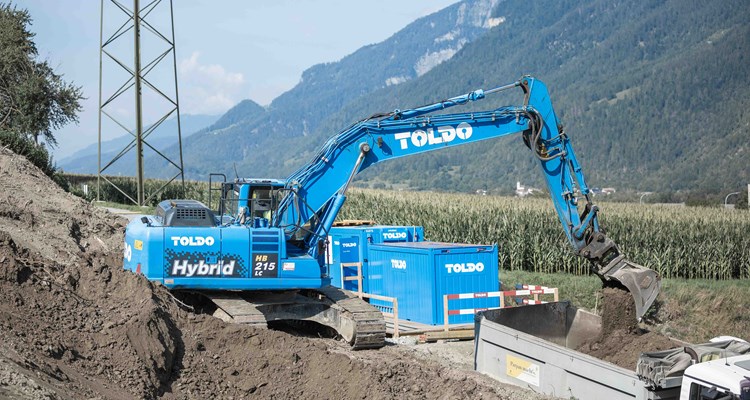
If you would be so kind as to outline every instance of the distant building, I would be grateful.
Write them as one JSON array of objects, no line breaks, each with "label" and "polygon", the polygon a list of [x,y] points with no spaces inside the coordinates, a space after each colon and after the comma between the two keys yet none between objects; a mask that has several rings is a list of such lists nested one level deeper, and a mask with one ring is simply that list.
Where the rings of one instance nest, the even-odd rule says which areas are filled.
[{"label": "distant building", "polygon": [[517,197],[524,197],[534,193],[541,193],[540,189],[522,186],[518,180],[517,183],[515,193]]},{"label": "distant building", "polygon": [[611,187],[607,188],[603,188],[601,191],[601,193],[607,195],[614,194],[616,191],[616,189]]},{"label": "distant building", "polygon": [[476,192],[477,195],[481,195],[486,196],[488,193],[488,191],[483,189],[477,189]]}]

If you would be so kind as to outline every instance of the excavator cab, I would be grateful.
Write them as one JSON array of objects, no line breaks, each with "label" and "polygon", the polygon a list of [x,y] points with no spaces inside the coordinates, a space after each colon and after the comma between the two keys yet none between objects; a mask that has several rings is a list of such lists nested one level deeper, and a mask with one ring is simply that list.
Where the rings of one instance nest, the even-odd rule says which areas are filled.
[{"label": "excavator cab", "polygon": [[249,212],[251,217],[256,218],[263,218],[270,221],[272,214],[278,206],[279,201],[278,196],[278,191],[271,186],[255,186],[250,188],[249,205]]},{"label": "excavator cab", "polygon": [[240,224],[252,223],[253,227],[268,227],[272,218],[285,194],[284,181],[273,179],[238,179],[233,182],[223,182],[222,186],[218,212],[224,218],[240,222]]},{"label": "excavator cab", "polygon": [[260,226],[267,227],[278,207],[280,201],[283,197],[283,184],[279,181],[264,180],[248,182],[236,184],[238,193],[237,203],[239,207],[239,211],[243,206],[247,217],[255,221],[260,221]]}]

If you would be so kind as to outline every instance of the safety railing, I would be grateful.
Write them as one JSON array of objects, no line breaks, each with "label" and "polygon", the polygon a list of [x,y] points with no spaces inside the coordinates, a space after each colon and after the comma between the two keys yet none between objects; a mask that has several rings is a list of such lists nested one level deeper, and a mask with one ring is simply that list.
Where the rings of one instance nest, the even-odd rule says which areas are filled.
[{"label": "safety railing", "polygon": [[[340,275],[342,278],[342,287],[346,287],[345,282],[350,281],[357,281],[357,288],[356,292],[359,296],[363,293],[363,285],[362,266],[362,262],[356,262],[352,263],[340,263]],[[345,273],[346,268],[356,268],[356,275],[352,275],[348,276]]]},{"label": "safety railing", "polygon": [[[398,302],[397,298],[371,294],[363,292],[362,263],[358,262],[353,263],[340,263],[341,268],[342,284],[347,281],[357,281],[357,290],[353,291],[358,297],[378,300],[388,302],[392,304],[392,312],[387,312],[380,307],[382,315],[392,317],[394,326],[393,338],[399,338],[398,306]],[[345,276],[345,268],[356,268],[356,275]]]},{"label": "safety railing", "polygon": [[398,300],[397,298],[378,295],[361,292],[356,292],[357,296],[361,298],[365,298],[372,299],[389,302],[392,304],[392,308],[393,312],[388,312],[381,309],[381,313],[385,316],[393,317],[393,338],[396,339],[399,337],[399,330],[398,307]]},{"label": "safety railing", "polygon": [[[444,330],[449,332],[449,319],[451,315],[458,315],[475,314],[476,312],[502,308],[506,308],[505,297],[532,296],[534,299],[523,299],[521,304],[528,305],[548,303],[539,299],[539,295],[553,295],[553,301],[559,301],[558,289],[532,285],[523,285],[521,289],[502,291],[453,294],[447,294],[443,296],[444,324]],[[452,309],[449,308],[449,300],[487,298],[493,298],[500,297],[499,307]]]}]

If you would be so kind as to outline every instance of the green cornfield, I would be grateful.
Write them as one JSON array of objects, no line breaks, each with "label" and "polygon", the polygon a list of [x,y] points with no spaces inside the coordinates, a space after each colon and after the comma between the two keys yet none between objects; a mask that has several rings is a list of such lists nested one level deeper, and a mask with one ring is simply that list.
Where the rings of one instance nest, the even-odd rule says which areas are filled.
[{"label": "green cornfield", "polygon": [[[71,192],[90,201],[97,200],[123,204],[132,204],[131,200],[121,192],[128,193],[131,198],[135,198],[137,191],[135,177],[106,176],[106,179],[113,183],[123,191],[120,191],[103,179],[99,182],[101,192],[97,198],[97,179],[96,175],[63,174],[64,178],[69,182]],[[179,180],[172,182],[161,191],[159,191],[167,181],[159,179],[145,179],[144,184],[145,198],[150,198],[147,205],[154,206],[163,200],[182,198],[199,200],[207,205],[209,195],[208,182],[202,181],[185,181],[185,193],[182,193],[182,186]],[[220,194],[215,190],[212,194],[212,204],[217,204]],[[87,191],[82,190],[85,184],[87,187]],[[159,193],[151,197],[151,193]]]},{"label": "green cornfield", "polygon": [[[500,269],[540,272],[566,272],[580,275],[589,273],[588,262],[575,255],[567,240],[550,200],[534,198],[518,198],[423,192],[397,192],[358,189],[350,191],[345,207],[339,215],[339,219],[371,219],[383,224],[424,226],[427,240],[481,244],[498,244]],[[673,207],[619,203],[606,203],[600,206],[600,224],[630,260],[658,271],[664,278],[741,279],[750,278],[750,212],[710,208]]]},{"label": "green cornfield", "polygon": [[[554,211],[550,200],[538,198],[520,198],[443,193],[352,189],[338,218],[373,220],[381,224],[424,226],[427,239],[436,241],[481,244],[498,244],[500,269],[548,273],[561,272],[583,275],[590,273],[588,263],[576,255],[569,244]],[[750,212],[698,207],[672,207],[609,202],[600,205],[600,224],[630,260],[658,271],[664,278],[709,279],[750,279]],[[186,181],[186,193],[183,197],[179,185],[173,185],[152,200],[152,206],[164,199],[189,198],[208,203],[208,182]],[[72,192],[90,200],[96,199],[96,177],[88,175],[67,175]],[[102,183],[101,200],[129,204],[127,199],[109,185]],[[133,178],[110,177],[119,185],[135,193],[135,183]],[[164,185],[163,180],[147,180],[144,185],[147,195]],[[83,184],[89,184],[88,195],[84,196],[81,190]],[[214,192],[213,206],[218,205],[218,194]]]}]

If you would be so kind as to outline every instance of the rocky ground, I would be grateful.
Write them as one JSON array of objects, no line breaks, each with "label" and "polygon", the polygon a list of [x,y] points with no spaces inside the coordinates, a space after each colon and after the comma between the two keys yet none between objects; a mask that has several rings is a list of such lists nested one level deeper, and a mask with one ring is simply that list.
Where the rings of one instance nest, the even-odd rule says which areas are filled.
[{"label": "rocky ground", "polygon": [[353,352],[337,340],[303,337],[279,331],[227,324],[208,315],[200,315],[182,308],[163,287],[122,269],[122,237],[126,221],[59,189],[44,174],[21,157],[0,146],[0,280],[0,398],[27,399],[240,398],[356,398],[360,399],[411,398],[539,399],[547,398],[519,388],[505,386],[469,370],[466,363],[440,362],[408,347],[391,345],[380,350]]}]

